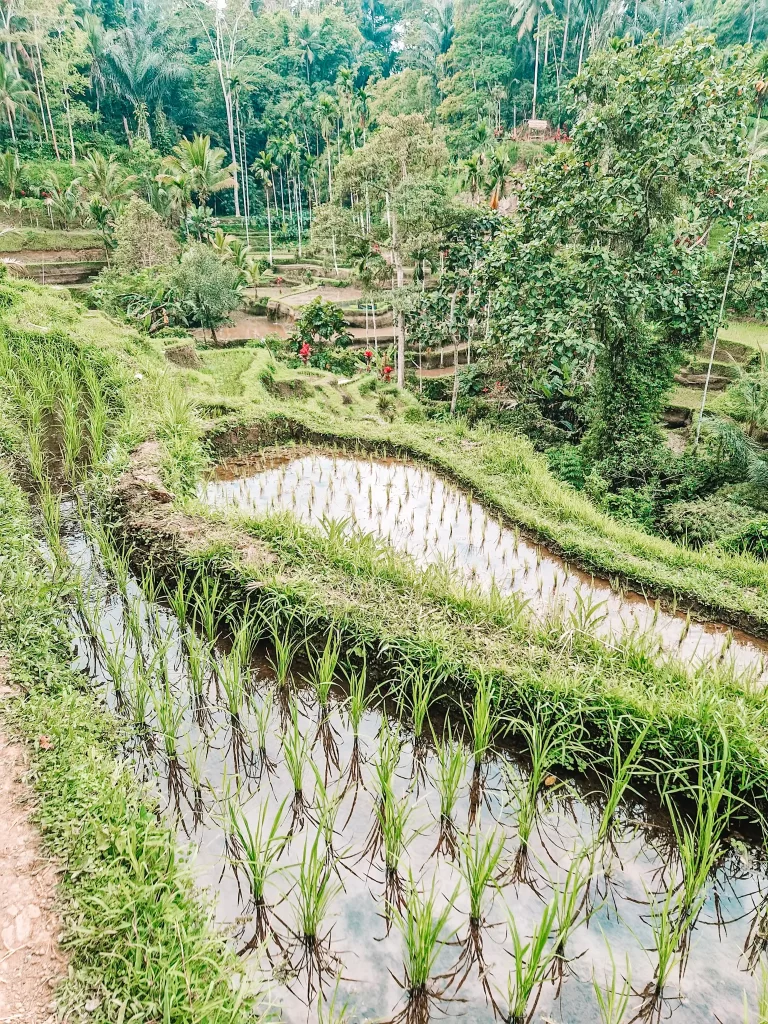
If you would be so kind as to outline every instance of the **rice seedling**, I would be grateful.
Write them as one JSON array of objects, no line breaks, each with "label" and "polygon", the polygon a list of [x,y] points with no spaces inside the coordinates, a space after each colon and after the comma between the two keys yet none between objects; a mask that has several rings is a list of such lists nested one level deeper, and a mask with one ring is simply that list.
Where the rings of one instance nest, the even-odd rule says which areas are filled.
[{"label": "rice seedling", "polygon": [[387,907],[399,905],[402,899],[403,889],[400,865],[407,848],[414,835],[408,826],[414,807],[409,801],[396,798],[394,793],[390,788],[376,805],[375,812],[378,817],[385,870],[385,898]]},{"label": "rice seedling", "polygon": [[131,721],[135,729],[147,739],[149,725],[149,711],[152,704],[152,688],[146,670],[136,658],[133,663],[129,687],[128,706],[130,710]]},{"label": "rice seedling", "polygon": [[109,415],[109,405],[97,375],[93,367],[86,365],[83,369],[83,379],[87,392],[89,400],[87,404],[87,427],[90,450],[90,460],[93,465],[98,465],[103,461],[107,454]]},{"label": "rice seedling", "polygon": [[292,662],[302,643],[298,632],[293,629],[293,614],[289,613],[287,620],[280,630],[280,624],[282,616],[279,612],[274,612],[267,623],[267,629],[269,633],[273,651],[268,656],[268,660],[274,672],[277,686],[279,690],[286,691],[290,681],[290,673]]},{"label": "rice seedling", "polygon": [[508,928],[512,944],[514,967],[508,977],[506,999],[508,1010],[505,1018],[511,1024],[526,1024],[531,1021],[540,997],[541,989],[548,975],[553,956],[552,948],[548,948],[550,936],[555,926],[557,911],[557,895],[555,894],[549,904],[545,905],[540,919],[534,926],[530,940],[524,941],[513,912],[508,908]]},{"label": "rice seedling", "polygon": [[317,1004],[317,1024],[351,1024],[351,1011],[346,1001],[337,1006],[339,995],[338,984],[341,976],[337,976],[335,987],[330,1002],[326,1003],[322,988],[318,991]]},{"label": "rice seedling", "polygon": [[175,616],[180,627],[188,626],[190,619],[190,612],[193,601],[193,584],[187,579],[186,570],[182,567],[172,588],[166,585],[164,596]]},{"label": "rice seedling", "polygon": [[551,724],[545,724],[533,714],[530,721],[516,717],[511,723],[517,734],[523,738],[530,765],[527,779],[523,782],[509,762],[503,762],[509,782],[514,794],[518,838],[520,846],[515,868],[516,875],[525,867],[529,842],[537,820],[539,799],[542,790],[552,795],[560,786],[552,772],[553,766],[566,763],[580,748],[580,738],[584,727],[579,721],[565,715],[559,716],[553,710]]},{"label": "rice seedling", "polygon": [[173,799],[178,811],[182,787],[181,768],[179,757],[179,734],[184,718],[185,707],[178,702],[171,690],[170,685],[166,679],[164,688],[160,694],[153,694],[152,698],[158,730],[162,740],[167,770],[167,782],[169,797]]},{"label": "rice seedling", "polygon": [[326,855],[322,833],[319,829],[311,844],[306,837],[295,888],[297,894],[294,908],[295,924],[294,934],[299,946],[300,956],[294,968],[297,974],[307,971],[307,983],[308,997],[315,987],[315,976],[322,983],[323,977],[329,973],[335,973],[336,962],[329,950],[330,929],[321,934],[334,900],[342,888]]},{"label": "rice seedling", "polygon": [[235,804],[232,811],[232,827],[237,838],[239,851],[238,867],[242,869],[247,879],[250,892],[250,907],[253,913],[254,934],[247,948],[263,943],[270,933],[269,912],[265,894],[268,881],[280,869],[276,864],[288,837],[281,832],[287,797],[279,806],[269,825],[267,821],[268,805],[266,801],[259,805],[252,823],[245,809]]},{"label": "rice seedling", "polygon": [[210,709],[208,705],[207,692],[213,667],[213,662],[210,644],[195,633],[193,629],[189,628],[182,633],[182,645],[186,652],[186,665],[191,694],[192,708],[195,719],[200,728],[206,728],[210,721]]},{"label": "rice seedling", "polygon": [[307,646],[310,669],[309,681],[313,688],[318,700],[322,714],[327,708],[339,661],[341,649],[341,642],[337,629],[332,626],[329,630],[325,645],[320,655],[314,655],[311,648]]},{"label": "rice seedling", "polygon": [[449,721],[442,740],[436,742],[437,764],[436,771],[433,777],[433,782],[439,794],[440,804],[439,835],[434,853],[444,853],[452,859],[457,855],[457,834],[453,816],[459,792],[465,778],[468,762],[468,755],[463,745],[453,738]]},{"label": "rice seedling", "polygon": [[406,993],[407,1001],[404,1009],[395,1019],[411,1024],[426,1024],[430,1016],[431,1004],[443,995],[443,990],[435,988],[435,982],[445,979],[440,976],[434,976],[434,969],[441,951],[451,936],[444,932],[458,891],[448,896],[443,907],[438,910],[438,900],[443,896],[436,889],[434,878],[429,893],[421,895],[411,875],[401,906],[392,906],[392,912],[404,944],[404,977],[400,984]]},{"label": "rice seedling", "polygon": [[223,597],[218,579],[202,572],[198,577],[194,603],[194,622],[199,623],[208,642],[213,645],[217,640],[221,601]]},{"label": "rice seedling", "polygon": [[241,790],[241,782],[238,775],[230,776],[225,762],[220,785],[220,792],[217,794],[212,790],[216,804],[216,819],[221,828],[224,840],[224,859],[219,879],[220,884],[226,870],[227,864],[232,865],[240,890],[240,883],[238,873],[238,866],[243,854],[238,835],[239,816],[241,804],[240,796]]},{"label": "rice seedling", "polygon": [[66,477],[72,482],[76,482],[80,473],[82,456],[85,440],[81,415],[81,397],[73,380],[67,375],[62,382],[63,386],[59,399],[59,403],[62,415],[62,434],[64,446],[64,469]]},{"label": "rice seedling", "polygon": [[41,516],[47,545],[53,559],[53,566],[56,577],[65,571],[68,564],[66,549],[61,537],[61,526],[62,520],[60,499],[52,490],[47,478],[43,478],[40,483],[38,498]]},{"label": "rice seedling", "polygon": [[192,832],[196,831],[202,823],[205,810],[203,795],[204,769],[206,754],[206,747],[199,742],[195,742],[190,735],[186,735],[183,757],[188,777],[190,781],[192,790],[192,799],[189,803],[192,814]]},{"label": "rice seedling", "polygon": [[624,976],[621,983],[612,951],[608,943],[607,947],[611,966],[610,976],[606,975],[602,986],[593,972],[592,984],[601,1024],[624,1024],[632,992],[629,957],[626,958]]},{"label": "rice seedling", "polygon": [[113,630],[109,639],[99,629],[99,645],[101,649],[105,667],[111,679],[113,691],[118,708],[122,707],[125,699],[125,692],[129,676],[129,669],[127,643],[127,637],[122,631],[116,636]]},{"label": "rice seedling", "polygon": [[322,833],[329,862],[337,863],[338,858],[334,850],[334,844],[336,833],[336,820],[345,793],[337,786],[332,792],[327,786],[314,762],[310,761],[310,765],[315,779],[315,787],[313,800],[317,827]]},{"label": "rice seedling", "polygon": [[260,761],[260,770],[265,770],[269,773],[274,772],[276,765],[269,756],[267,748],[267,738],[270,733],[270,728],[274,706],[274,693],[270,688],[264,694],[260,703],[255,704],[252,709],[255,741],[254,747]]},{"label": "rice seedling", "polygon": [[[648,923],[651,930],[653,945],[652,950],[656,955],[653,981],[648,984],[643,992],[643,1019],[649,1020],[660,1011],[664,990],[675,967],[681,963],[681,950],[692,918],[684,912],[682,893],[676,893],[674,886],[669,886],[662,901],[659,896],[646,890],[649,908]],[[699,906],[693,908],[694,913],[698,913]]]},{"label": "rice seedling", "polygon": [[465,883],[470,902],[469,918],[471,927],[478,930],[484,918],[483,908],[486,892],[498,882],[499,870],[504,851],[505,836],[502,830],[494,828],[483,836],[478,830],[472,834],[462,833],[459,844],[460,848],[459,871]]},{"label": "rice seedling", "polygon": [[[554,882],[553,887],[556,894],[555,937],[553,949],[553,966],[554,974],[559,986],[561,985],[568,965],[567,946],[569,938],[582,922],[582,914],[589,898],[589,890],[594,874],[595,844],[571,852],[565,878],[562,884]],[[585,922],[594,911],[588,909],[584,916]]]},{"label": "rice seedling", "polygon": [[370,856],[372,860],[380,850],[382,841],[381,816],[384,812],[384,804],[393,789],[394,776],[400,760],[402,745],[398,730],[391,726],[387,718],[382,718],[378,741],[378,752],[372,763],[374,788],[376,795],[376,814],[361,857]]},{"label": "rice seedling", "polygon": [[617,823],[616,816],[621,803],[630,789],[633,781],[643,770],[638,763],[643,744],[647,735],[649,726],[639,729],[627,753],[623,753],[621,742],[621,735],[626,719],[608,720],[608,729],[611,735],[611,756],[610,775],[605,802],[595,835],[595,843],[599,845],[607,839],[612,839],[615,833]]},{"label": "rice seedling", "polygon": [[284,761],[293,787],[292,818],[289,835],[293,835],[295,828],[302,829],[304,822],[304,817],[306,806],[303,791],[303,784],[304,772],[309,759],[309,741],[302,733],[299,721],[298,709],[294,701],[290,704],[290,722],[286,730],[283,734],[282,745]]}]

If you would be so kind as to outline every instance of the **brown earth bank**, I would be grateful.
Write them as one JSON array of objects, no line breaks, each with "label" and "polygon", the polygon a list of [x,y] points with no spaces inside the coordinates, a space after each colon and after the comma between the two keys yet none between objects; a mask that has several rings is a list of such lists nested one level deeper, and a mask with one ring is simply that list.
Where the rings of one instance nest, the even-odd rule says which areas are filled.
[{"label": "brown earth bank", "polygon": [[[31,819],[34,807],[30,790],[23,778],[27,765],[24,747],[13,742],[0,730],[0,837],[0,1024],[51,1024],[58,1019],[53,999],[55,987],[67,970],[66,959],[58,945],[59,921],[54,910],[58,866],[43,855],[38,832]],[[7,681],[7,660],[0,656],[0,702],[7,699],[13,690]]]}]

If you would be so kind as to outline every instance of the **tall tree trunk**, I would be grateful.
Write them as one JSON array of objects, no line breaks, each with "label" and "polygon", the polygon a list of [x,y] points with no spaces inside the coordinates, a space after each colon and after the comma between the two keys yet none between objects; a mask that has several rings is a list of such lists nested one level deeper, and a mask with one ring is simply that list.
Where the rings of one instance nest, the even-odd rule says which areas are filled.
[{"label": "tall tree trunk", "polygon": [[296,194],[297,223],[298,235],[298,251],[299,259],[302,259],[302,215],[301,192],[301,184],[298,175],[295,180]]},{"label": "tall tree trunk", "polygon": [[539,27],[540,15],[537,19],[535,55],[534,80],[533,88],[532,111],[532,120],[536,120],[537,95],[538,91],[539,50],[540,48],[539,35]]},{"label": "tall tree trunk", "polygon": [[[404,280],[404,273],[400,251],[397,226],[397,216],[394,204],[389,207],[390,218],[392,253],[395,264],[398,292],[403,288]],[[403,311],[397,310],[397,339],[398,343],[397,354],[397,383],[400,388],[404,388],[405,378],[405,328]]]},{"label": "tall tree trunk", "polygon": [[[40,45],[36,38],[35,44],[41,80],[43,95],[50,125],[52,142],[57,161],[61,160],[55,129],[52,118],[41,55]],[[35,33],[37,37],[37,20],[35,17]]]},{"label": "tall tree trunk", "polygon": [[566,13],[564,22],[563,39],[561,50],[560,63],[563,64],[566,56],[570,19],[571,0],[567,0]]},{"label": "tall tree trunk", "polygon": [[584,22],[580,46],[578,66],[577,74],[580,75],[582,70],[584,51],[589,20],[589,12],[588,12]]},{"label": "tall tree trunk", "polygon": [[270,268],[273,264],[273,247],[272,242],[271,219],[269,196],[269,190],[265,186],[265,194],[267,211],[268,229],[269,251],[269,260]]},{"label": "tall tree trunk", "polygon": [[455,328],[455,313],[456,291],[454,290],[451,297],[451,302],[449,322],[449,329],[453,335],[454,345],[454,376],[450,409],[450,417],[455,417],[458,395],[459,373],[459,355],[458,332]]},{"label": "tall tree trunk", "polygon": [[76,156],[74,144],[71,114],[69,99],[67,90],[64,90],[65,108],[68,130],[71,152],[71,162],[74,167],[76,164]]}]

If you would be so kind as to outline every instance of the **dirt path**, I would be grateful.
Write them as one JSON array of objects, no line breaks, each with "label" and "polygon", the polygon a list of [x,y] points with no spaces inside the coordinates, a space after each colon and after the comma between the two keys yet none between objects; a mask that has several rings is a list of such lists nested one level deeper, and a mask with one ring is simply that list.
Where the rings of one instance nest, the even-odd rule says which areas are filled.
[{"label": "dirt path", "polygon": [[[53,1002],[53,990],[58,980],[66,972],[66,961],[58,946],[57,937],[60,925],[52,909],[56,884],[56,867],[41,855],[39,835],[30,818],[32,808],[30,791],[21,778],[26,765],[24,749],[12,742],[0,731],[0,899],[0,1024],[53,1024],[56,1018]],[[5,659],[0,655],[0,702],[12,691],[4,679]]]}]

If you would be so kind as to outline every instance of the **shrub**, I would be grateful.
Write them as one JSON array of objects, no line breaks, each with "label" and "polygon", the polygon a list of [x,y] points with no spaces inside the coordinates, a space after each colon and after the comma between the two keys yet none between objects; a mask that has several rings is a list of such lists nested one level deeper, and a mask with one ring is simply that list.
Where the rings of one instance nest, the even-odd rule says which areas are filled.
[{"label": "shrub", "polygon": [[550,470],[559,479],[578,490],[583,490],[585,481],[585,475],[583,459],[578,448],[571,445],[560,445],[547,450],[547,457]]},{"label": "shrub", "polygon": [[760,517],[751,521],[735,532],[721,541],[719,545],[726,550],[742,553],[748,553],[761,560],[768,560],[768,518]]},{"label": "shrub", "polygon": [[165,227],[162,219],[148,204],[135,195],[117,218],[114,233],[116,248],[113,262],[118,270],[131,272],[159,266],[167,266],[176,261],[179,247],[173,234]]},{"label": "shrub", "polygon": [[659,531],[673,539],[684,541],[695,547],[720,541],[727,537],[737,535],[754,517],[754,511],[747,506],[739,504],[722,495],[714,495],[704,499],[674,502],[665,508],[658,522]]}]

